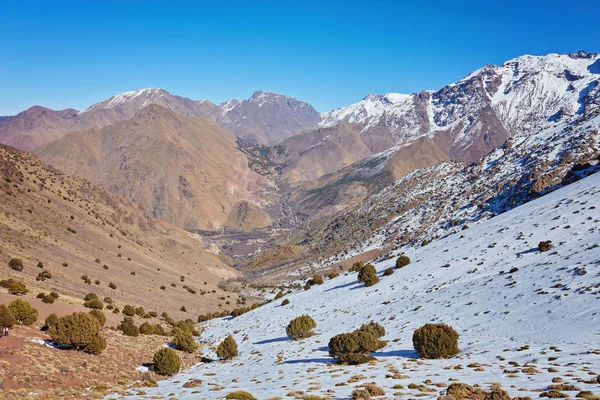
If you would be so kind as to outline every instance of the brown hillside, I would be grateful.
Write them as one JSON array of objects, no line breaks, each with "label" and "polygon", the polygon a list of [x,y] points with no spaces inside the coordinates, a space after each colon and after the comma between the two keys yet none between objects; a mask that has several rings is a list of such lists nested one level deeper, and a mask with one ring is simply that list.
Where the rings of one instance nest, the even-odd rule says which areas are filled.
[{"label": "brown hillside", "polygon": [[236,137],[207,120],[183,117],[161,106],[152,103],[132,118],[101,129],[93,129],[72,133],[58,140],[34,150],[45,161],[66,173],[86,178],[127,200],[138,204],[153,216],[183,228],[205,230],[222,228],[235,204],[242,200],[251,200],[255,203],[262,202],[253,192],[266,182],[264,178],[249,168],[246,156],[238,150]]},{"label": "brown hillside", "polygon": [[[221,280],[237,276],[237,272],[221,262],[215,255],[202,251],[203,243],[180,229],[149,217],[139,208],[84,180],[68,176],[43,164],[37,157],[6,146],[0,146],[0,238],[0,267],[3,279],[12,278],[26,283],[33,295],[42,292],[57,291],[61,297],[51,307],[67,303],[80,304],[85,293],[94,292],[101,298],[108,296],[114,299],[117,307],[122,308],[126,304],[143,307],[148,311],[167,312],[176,318],[196,318],[200,313],[235,307],[234,295],[220,291],[217,286]],[[8,268],[8,262],[12,258],[22,259],[24,266],[22,272]],[[49,270],[53,278],[43,281],[36,281],[38,272]],[[230,307],[217,298],[230,295]],[[188,313],[179,312],[180,306],[186,306]],[[82,278],[83,274],[89,278],[89,285]],[[116,290],[109,287],[111,282],[116,285]],[[187,285],[196,295],[185,289]]]}]

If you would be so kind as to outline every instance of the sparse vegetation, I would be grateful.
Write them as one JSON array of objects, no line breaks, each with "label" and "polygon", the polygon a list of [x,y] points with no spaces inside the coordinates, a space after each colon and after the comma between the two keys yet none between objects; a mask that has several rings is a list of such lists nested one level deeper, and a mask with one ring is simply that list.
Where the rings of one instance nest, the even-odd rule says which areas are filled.
[{"label": "sparse vegetation", "polygon": [[56,323],[48,325],[48,333],[55,342],[72,348],[76,350],[92,354],[100,354],[106,347],[106,341],[100,334],[100,324],[96,318],[88,314],[80,312],[75,313],[59,318]]},{"label": "sparse vegetation", "polygon": [[314,335],[313,329],[317,326],[315,321],[311,317],[307,315],[303,315],[292,320],[288,325],[286,329],[286,333],[289,338],[296,340],[302,339],[310,337]]},{"label": "sparse vegetation", "polygon": [[407,265],[410,264],[410,258],[407,256],[403,254],[399,256],[396,261],[396,267],[397,269],[402,268]]},{"label": "sparse vegetation", "polygon": [[415,331],[413,335],[413,343],[414,349],[418,352],[421,357],[431,359],[451,357],[459,353],[458,342],[459,335],[453,328],[445,324],[426,324]]},{"label": "sparse vegetation", "polygon": [[184,351],[188,353],[193,353],[198,350],[199,346],[195,339],[190,331],[185,329],[175,328],[173,332],[174,333],[173,337],[172,342],[177,349]]},{"label": "sparse vegetation", "polygon": [[173,349],[167,348],[163,348],[156,352],[153,359],[153,363],[152,370],[160,375],[173,375],[179,372],[181,368],[181,361],[179,356]]},{"label": "sparse vegetation", "polygon": [[379,339],[385,335],[385,329],[380,325],[374,322],[363,325],[355,331],[350,333],[339,334],[331,338],[329,342],[330,355],[344,363],[353,364],[361,364],[375,359],[370,353],[374,352],[384,347],[388,342]]},{"label": "sparse vegetation", "polygon": [[30,303],[21,299],[16,299],[10,303],[8,307],[10,311],[18,323],[24,325],[31,325],[37,321],[38,317],[38,310],[33,307]]},{"label": "sparse vegetation", "polygon": [[238,351],[237,344],[235,340],[232,335],[230,335],[222,341],[217,348],[216,353],[219,358],[228,360],[238,356]]},{"label": "sparse vegetation", "polygon": [[375,267],[371,264],[365,264],[358,274],[358,281],[365,284],[365,286],[369,287],[374,285],[378,283],[379,279],[376,273]]}]

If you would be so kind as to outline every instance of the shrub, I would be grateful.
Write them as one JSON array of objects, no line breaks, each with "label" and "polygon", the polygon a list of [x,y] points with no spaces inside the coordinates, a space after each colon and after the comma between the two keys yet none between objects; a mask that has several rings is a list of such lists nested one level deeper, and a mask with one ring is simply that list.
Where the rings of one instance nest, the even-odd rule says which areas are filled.
[{"label": "shrub", "polygon": [[116,285],[112,282],[110,282],[108,286],[110,287],[108,288],[115,289],[116,289]]},{"label": "shrub", "polygon": [[286,329],[286,333],[288,337],[295,340],[302,339],[310,337],[314,335],[313,329],[317,326],[316,322],[308,315],[303,315],[292,320],[288,325]]},{"label": "shrub", "polygon": [[284,296],[284,292],[280,290],[276,295],[274,298],[274,300],[277,300],[283,297]]},{"label": "shrub", "polygon": [[89,312],[89,314],[92,316],[97,319],[101,326],[104,326],[106,323],[106,318],[103,312],[98,309],[94,309]]},{"label": "shrub", "polygon": [[59,322],[58,321],[59,319],[56,314],[52,313],[45,319],[43,328],[41,329],[44,330],[48,330],[50,326],[54,325]]},{"label": "shrub", "polygon": [[184,329],[174,328],[174,334],[172,342],[178,350],[184,351],[188,353],[193,353],[197,351],[199,347],[198,343],[195,340],[193,336],[190,331]]},{"label": "shrub", "polygon": [[0,327],[7,327],[9,328],[15,325],[17,322],[15,317],[8,307],[5,307],[7,306],[3,304],[1,305],[0,306]]},{"label": "shrub", "polygon": [[124,315],[129,316],[131,317],[135,315],[135,310],[133,306],[129,305],[125,305],[122,312]]},{"label": "shrub", "polygon": [[72,348],[76,350],[92,354],[100,354],[106,347],[105,339],[100,334],[100,324],[97,319],[90,315],[82,312],[78,312],[59,318],[55,324],[49,325],[48,332],[52,339],[58,343]]},{"label": "shrub", "polygon": [[389,276],[393,274],[394,272],[395,271],[391,268],[387,268],[384,272],[383,275],[385,276]]},{"label": "shrub", "polygon": [[103,303],[100,299],[96,298],[92,298],[84,302],[84,307],[89,308],[101,310],[104,308],[104,304]]},{"label": "shrub", "polygon": [[356,262],[355,262],[350,269],[351,272],[360,272],[360,271],[363,267],[364,266],[364,262],[360,261]]},{"label": "shrub", "polygon": [[20,299],[16,299],[10,303],[8,307],[15,318],[17,322],[23,325],[31,325],[37,321],[38,315],[38,310],[31,306],[32,305],[28,302]]},{"label": "shrub", "polygon": [[304,290],[309,290],[311,289],[311,285],[310,281],[307,281],[304,286]]},{"label": "shrub", "polygon": [[376,273],[375,267],[371,264],[366,264],[360,271],[358,274],[358,281],[365,284],[365,286],[369,287],[374,285],[378,283],[379,279]]},{"label": "shrub", "polygon": [[409,257],[403,254],[399,256],[396,261],[396,268],[398,269],[410,264],[410,260],[411,261]]},{"label": "shrub", "polygon": [[36,278],[36,281],[44,281],[52,278],[52,274],[47,270],[43,270],[42,272],[39,272]]},{"label": "shrub", "polygon": [[121,323],[117,326],[117,329],[122,331],[125,336],[129,336],[136,337],[140,335],[139,329],[135,324],[132,318],[130,317],[125,317]]},{"label": "shrub", "polygon": [[145,315],[145,311],[143,307],[139,306],[141,307],[136,307],[134,310],[135,314],[141,317],[143,317]]},{"label": "shrub", "polygon": [[229,393],[225,398],[227,400],[257,400],[253,395],[245,391],[239,390],[241,391],[237,391]]},{"label": "shrub", "polygon": [[40,262],[37,263],[37,267],[40,268],[44,268],[44,263],[40,261]]},{"label": "shrub", "polygon": [[335,272],[331,272],[326,275],[330,280],[338,277],[339,275],[339,273]]},{"label": "shrub", "polygon": [[28,293],[29,291],[24,283],[15,281],[13,281],[8,287],[8,292],[11,294],[19,296]]},{"label": "shrub", "polygon": [[369,393],[366,389],[355,389],[351,394],[351,400],[369,400],[371,399],[371,395]]},{"label": "shrub", "polygon": [[[99,299],[99,297],[94,293],[87,293],[84,298],[83,300],[86,301],[94,299]],[[84,275],[84,277],[85,277],[87,278],[88,277]],[[82,278],[83,280],[83,277]]]},{"label": "shrub", "polygon": [[238,356],[237,344],[235,340],[232,335],[230,335],[222,341],[219,345],[216,351],[217,356],[222,359],[231,359]]},{"label": "shrub", "polygon": [[311,280],[309,281],[311,285],[319,285],[323,284],[324,280],[323,281],[323,276],[319,274],[315,274]]},{"label": "shrub", "polygon": [[22,271],[24,267],[23,262],[21,259],[15,258],[13,258],[9,261],[8,266],[12,269],[18,271]]},{"label": "shrub", "polygon": [[139,333],[145,335],[156,335],[165,336],[166,334],[165,330],[164,330],[160,324],[157,324],[153,325],[147,322],[145,322],[140,325],[139,329]]},{"label": "shrub", "polygon": [[288,304],[290,304],[290,303],[289,299],[284,299],[281,304],[283,306],[284,306]]},{"label": "shrub", "polygon": [[447,358],[455,355],[459,353],[458,342],[459,335],[453,328],[445,324],[426,324],[415,331],[413,335],[413,345],[415,350],[419,353],[421,357],[430,359],[443,358]]},{"label": "shrub", "polygon": [[55,299],[59,298],[59,294],[58,293],[53,291],[54,292],[50,292],[49,296],[53,297]]},{"label": "shrub", "polygon": [[56,299],[55,297],[50,294],[46,295],[43,295],[45,296],[41,298],[42,302],[48,304],[53,304]]},{"label": "shrub", "polygon": [[10,278],[6,280],[0,280],[0,287],[7,288],[14,282],[16,282],[11,278]]},{"label": "shrub", "polygon": [[547,241],[543,241],[539,242],[538,246],[538,250],[541,252],[545,252],[550,250],[553,247],[551,239]]},{"label": "shrub", "polygon": [[369,354],[384,347],[388,342],[379,339],[385,335],[385,329],[380,325],[374,322],[370,322],[361,326],[361,328],[350,333],[339,334],[331,338],[329,342],[330,355],[338,359],[342,362],[350,364],[361,364],[375,359]]},{"label": "shrub", "polygon": [[173,375],[179,372],[181,365],[181,361],[179,356],[173,349],[169,348],[163,348],[156,352],[153,358],[153,363],[152,370],[158,374],[163,375]]}]

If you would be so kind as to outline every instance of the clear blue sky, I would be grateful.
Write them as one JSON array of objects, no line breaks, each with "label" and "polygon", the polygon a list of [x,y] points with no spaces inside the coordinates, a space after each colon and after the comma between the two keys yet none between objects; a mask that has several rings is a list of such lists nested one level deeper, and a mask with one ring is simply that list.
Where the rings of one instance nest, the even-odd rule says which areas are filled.
[{"label": "clear blue sky", "polygon": [[247,98],[257,89],[283,93],[310,102],[321,112],[357,101],[369,93],[410,92],[443,87],[485,64],[498,64],[522,54],[538,55],[553,52],[600,51],[600,35],[598,31],[599,1],[547,1],[418,1],[316,1],[308,0],[286,1],[144,1],[110,0],[50,1],[4,0],[0,6],[0,115],[14,114],[33,105],[42,105],[56,109],[72,107],[80,109],[120,92],[149,87],[160,87],[182,96],[219,102],[232,98]]}]

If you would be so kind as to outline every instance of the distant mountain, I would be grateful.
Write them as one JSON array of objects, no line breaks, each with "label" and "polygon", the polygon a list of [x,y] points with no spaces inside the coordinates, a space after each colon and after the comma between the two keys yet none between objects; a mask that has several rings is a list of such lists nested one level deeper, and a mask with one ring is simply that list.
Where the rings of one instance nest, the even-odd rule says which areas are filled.
[{"label": "distant mountain", "polygon": [[314,128],[320,120],[320,115],[310,104],[288,97],[268,92],[257,92],[248,100],[233,100],[217,105],[207,100],[198,101],[174,95],[162,89],[148,88],[119,94],[95,104],[80,112],[73,109],[57,111],[37,106],[31,108],[15,116],[0,117],[0,142],[24,150],[28,150],[57,139],[70,132],[90,128],[101,128],[130,118],[149,104],[155,104],[163,106],[180,115],[187,117],[200,117],[208,119],[251,143],[266,144],[274,144],[302,130]]},{"label": "distant mountain", "polygon": [[[237,137],[205,119],[184,117],[162,106],[151,103],[131,118],[99,129],[90,129],[72,133],[58,140],[35,149],[35,153],[47,162],[67,173],[80,176],[106,188],[127,200],[137,203],[153,216],[187,229],[220,229],[229,221],[237,224],[237,218],[231,212],[237,215],[240,200],[254,202],[251,208],[255,214],[260,214],[259,205],[262,201],[255,193],[267,180],[250,169],[245,155],[237,149]],[[253,219],[244,220],[243,226],[251,229]],[[268,225],[269,219],[261,216],[260,226]]]},{"label": "distant mountain", "polygon": [[[396,146],[412,146],[417,142],[420,147],[426,141],[429,154],[439,154],[423,164],[420,152],[403,150],[408,163],[420,167],[432,165],[447,159],[458,161],[474,161],[487,154],[511,137],[530,133],[588,112],[600,103],[600,54],[581,52],[570,54],[551,54],[539,57],[524,56],[511,60],[500,66],[489,65],[472,73],[460,81],[436,91],[426,91],[409,95],[391,93],[384,95],[369,95],[359,102],[324,114],[318,129],[301,133],[287,139],[274,151],[274,158],[287,165],[284,175],[290,182],[308,181],[336,171],[367,156],[381,152]],[[413,169],[400,167],[398,177]]]}]

